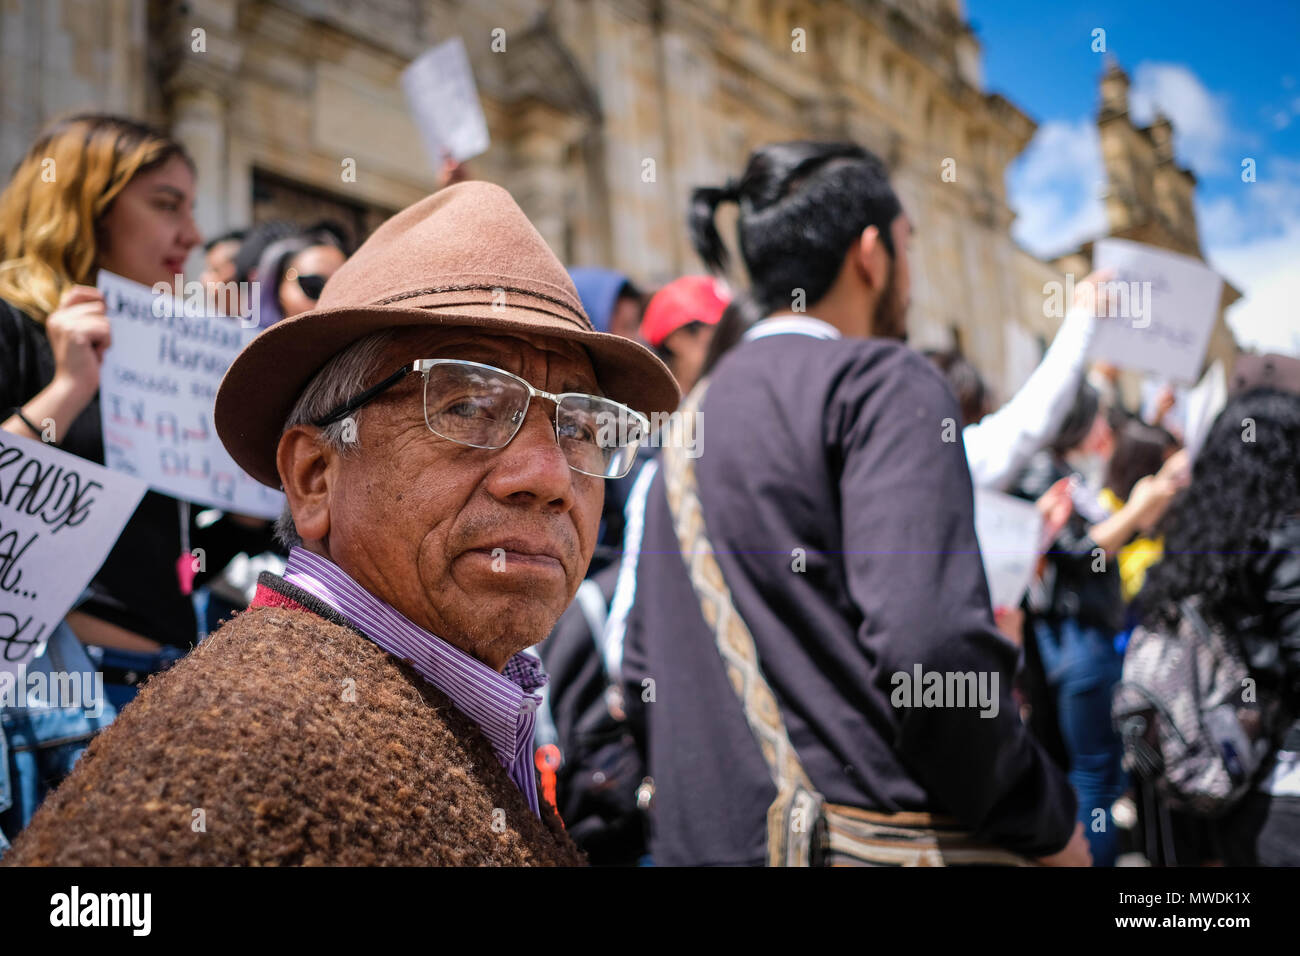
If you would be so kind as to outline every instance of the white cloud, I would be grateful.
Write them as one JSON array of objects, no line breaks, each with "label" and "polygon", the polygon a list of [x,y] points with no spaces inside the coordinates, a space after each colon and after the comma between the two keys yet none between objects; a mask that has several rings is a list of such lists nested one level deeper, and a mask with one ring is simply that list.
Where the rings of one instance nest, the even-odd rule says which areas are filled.
[{"label": "white cloud", "polygon": [[1300,271],[1295,267],[1300,258],[1300,221],[1283,234],[1223,247],[1207,248],[1207,256],[1212,265],[1244,293],[1243,298],[1227,310],[1226,319],[1242,347],[1300,356]]},{"label": "white cloud", "polygon": [[1107,224],[1101,196],[1105,181],[1097,129],[1091,117],[1074,122],[1050,121],[1040,127],[1026,149],[1008,171],[1009,203],[1017,215],[1012,236],[1034,255],[1046,258],[1069,251],[1085,241],[1106,233]]},{"label": "white cloud", "polygon": [[[1209,92],[1185,66],[1163,63],[1144,63],[1137,66],[1131,100],[1135,123],[1150,123],[1157,105],[1174,123],[1176,155],[1205,181],[1198,189],[1197,211],[1201,237],[1208,261],[1244,294],[1228,311],[1227,320],[1242,347],[1300,355],[1300,175],[1300,162],[1266,154],[1255,137],[1230,125],[1225,98]],[[1108,232],[1102,198],[1106,178],[1094,118],[1088,116],[1074,121],[1056,120],[1045,123],[1008,172],[1008,200],[1017,217],[1012,236],[1032,254],[1049,259]],[[1255,159],[1256,182],[1240,181],[1242,158]],[[1216,187],[1214,198],[1202,198],[1211,179]]]},{"label": "white cloud", "polygon": [[1300,162],[1274,157],[1259,160],[1256,183],[1233,183],[1233,193],[1200,205],[1198,212],[1207,259],[1244,294],[1242,299],[1228,310],[1227,319],[1242,346],[1300,355],[1300,249]]},{"label": "white cloud", "polygon": [[1239,175],[1220,180],[1222,193],[1212,200],[1198,200],[1197,213],[1204,245],[1234,245],[1249,239],[1259,239],[1282,234],[1300,222],[1300,162],[1274,156],[1263,156],[1255,160],[1255,182],[1242,182]]},{"label": "white cloud", "polygon": [[1184,65],[1172,63],[1142,62],[1136,67],[1130,95],[1130,109],[1136,124],[1144,126],[1152,122],[1158,108],[1173,122],[1175,154],[1201,176],[1221,172],[1227,168],[1225,149],[1233,135],[1229,118],[1226,98],[1210,93],[1195,74]]}]

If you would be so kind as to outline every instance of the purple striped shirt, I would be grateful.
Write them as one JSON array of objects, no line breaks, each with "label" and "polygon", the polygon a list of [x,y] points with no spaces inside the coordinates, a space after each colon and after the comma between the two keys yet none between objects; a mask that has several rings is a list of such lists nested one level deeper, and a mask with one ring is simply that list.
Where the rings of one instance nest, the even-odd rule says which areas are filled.
[{"label": "purple striped shirt", "polygon": [[493,746],[497,756],[526,799],[534,813],[540,816],[532,747],[537,708],[542,698],[538,692],[549,680],[538,657],[519,653],[511,657],[502,674],[415,624],[357,584],[346,572],[328,559],[296,547],[291,550],[283,579],[311,594],[343,616],[386,652],[409,663],[420,675],[449,698],[458,709],[477,724]]}]

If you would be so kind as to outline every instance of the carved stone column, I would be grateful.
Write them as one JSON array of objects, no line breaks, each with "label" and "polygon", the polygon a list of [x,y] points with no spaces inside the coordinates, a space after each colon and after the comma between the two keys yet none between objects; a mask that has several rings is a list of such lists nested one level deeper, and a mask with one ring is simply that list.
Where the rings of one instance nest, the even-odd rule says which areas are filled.
[{"label": "carved stone column", "polygon": [[236,225],[244,225],[250,210],[250,196],[231,196],[228,169],[229,93],[234,87],[242,52],[237,30],[238,0],[220,0],[202,5],[201,10],[178,14],[163,27],[164,62],[168,65],[165,86],[170,101],[171,133],[185,145],[197,167],[196,221],[206,239]]}]

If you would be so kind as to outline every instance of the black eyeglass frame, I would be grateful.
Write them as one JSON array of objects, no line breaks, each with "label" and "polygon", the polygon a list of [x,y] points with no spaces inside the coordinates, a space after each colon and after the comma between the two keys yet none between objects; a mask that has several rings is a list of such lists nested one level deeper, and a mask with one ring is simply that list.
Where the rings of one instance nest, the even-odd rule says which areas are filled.
[{"label": "black eyeglass frame", "polygon": [[[642,436],[629,456],[628,467],[619,475],[595,475],[577,468],[569,463],[570,468],[582,474],[605,478],[621,478],[630,472],[636,449],[650,434],[650,422],[645,415],[628,406],[605,397],[576,392],[553,393],[537,388],[525,379],[508,371],[488,364],[459,359],[421,359],[404,365],[391,375],[365,390],[311,424],[323,428],[343,419],[397,384],[412,372],[426,376],[434,366],[441,364],[456,364],[485,369],[508,377],[520,383],[528,390],[529,396],[514,432],[506,442],[499,446],[482,446],[450,438],[446,439],[465,446],[493,450],[506,447],[517,435],[533,398],[539,395],[553,402],[557,408],[555,424],[558,442],[558,412],[561,400],[567,396],[599,399],[622,410],[640,426]],[[426,411],[426,426],[433,430],[428,421]]]}]

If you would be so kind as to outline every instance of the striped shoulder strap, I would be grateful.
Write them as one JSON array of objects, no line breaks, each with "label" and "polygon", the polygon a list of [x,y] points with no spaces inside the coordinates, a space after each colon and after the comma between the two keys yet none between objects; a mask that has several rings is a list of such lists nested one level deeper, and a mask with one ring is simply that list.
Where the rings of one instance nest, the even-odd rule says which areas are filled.
[{"label": "striped shoulder strap", "polygon": [[[822,797],[811,784],[790,741],[775,695],[762,672],[752,634],[736,609],[709,540],[698,492],[694,464],[684,451],[694,442],[667,441],[662,449],[666,493],[679,545],[693,588],[747,722],[778,792],[767,813],[767,861],[769,866],[804,866],[811,865],[823,839]],[[680,410],[684,428],[694,428],[697,413],[709,383],[705,378],[689,394]]]}]

